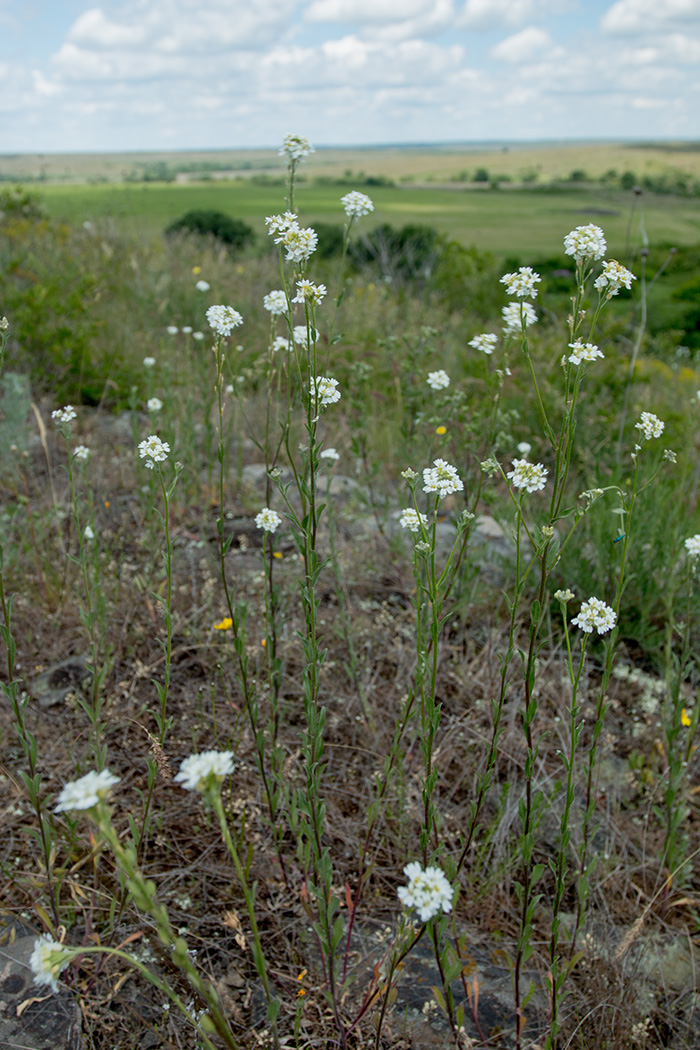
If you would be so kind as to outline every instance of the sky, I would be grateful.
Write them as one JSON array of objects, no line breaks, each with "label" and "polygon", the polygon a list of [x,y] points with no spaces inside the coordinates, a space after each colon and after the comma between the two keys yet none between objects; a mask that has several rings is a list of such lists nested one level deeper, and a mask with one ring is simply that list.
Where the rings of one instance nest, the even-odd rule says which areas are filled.
[{"label": "sky", "polygon": [[596,139],[700,139],[700,0],[104,0],[99,5],[81,0],[0,0],[0,153],[212,149],[277,146],[286,133],[304,134],[317,146],[416,143]]}]

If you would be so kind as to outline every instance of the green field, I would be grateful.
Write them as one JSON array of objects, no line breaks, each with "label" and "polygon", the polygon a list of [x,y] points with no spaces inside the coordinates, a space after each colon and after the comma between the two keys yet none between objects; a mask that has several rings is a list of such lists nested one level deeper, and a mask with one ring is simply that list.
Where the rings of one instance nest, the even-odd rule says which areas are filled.
[{"label": "green field", "polygon": [[[429,224],[458,241],[505,256],[535,257],[560,252],[563,235],[577,225],[595,221],[605,229],[612,255],[624,253],[634,196],[629,192],[599,188],[563,190],[533,189],[478,190],[440,187],[369,187],[376,208],[374,215],[364,221],[366,229],[382,221],[398,226],[410,223]],[[216,208],[249,222],[261,237],[265,237],[264,216],[283,209],[283,187],[240,181],[186,184],[46,185],[39,190],[50,216],[77,223],[112,218],[125,230],[157,233],[191,208]],[[641,214],[650,244],[692,245],[700,242],[700,199],[644,193],[635,211],[631,233],[633,244],[638,244]],[[341,223],[344,217],[338,200],[346,188],[308,183],[298,187],[296,200],[304,220],[311,224],[317,221]]]}]

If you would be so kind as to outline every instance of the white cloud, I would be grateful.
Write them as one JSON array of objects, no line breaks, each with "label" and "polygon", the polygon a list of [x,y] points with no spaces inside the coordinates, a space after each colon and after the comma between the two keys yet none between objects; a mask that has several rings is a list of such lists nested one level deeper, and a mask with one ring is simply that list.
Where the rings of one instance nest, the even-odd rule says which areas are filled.
[{"label": "white cloud", "polygon": [[533,20],[539,20],[546,16],[571,8],[574,0],[467,0],[458,20],[458,24],[464,28],[485,29],[496,29],[504,27],[514,27]]},{"label": "white cloud", "polygon": [[604,15],[601,21],[601,26],[604,31],[612,33],[649,33],[659,27],[676,23],[683,25],[693,21],[700,21],[700,0],[617,0]]},{"label": "white cloud", "polygon": [[491,50],[492,57],[511,63],[519,63],[533,59],[544,50],[553,48],[553,42],[549,33],[536,27],[530,26],[511,36],[502,41]]},{"label": "white cloud", "polygon": [[133,25],[124,25],[111,21],[100,8],[94,8],[83,13],[77,20],[71,28],[68,35],[68,40],[79,45],[96,48],[109,48],[119,46],[132,46],[144,43],[146,36],[146,29],[143,22],[138,22]]},{"label": "white cloud", "polygon": [[320,22],[394,22],[416,17],[430,12],[433,6],[432,0],[401,0],[400,5],[394,0],[315,0],[306,11],[304,16],[306,20]]}]

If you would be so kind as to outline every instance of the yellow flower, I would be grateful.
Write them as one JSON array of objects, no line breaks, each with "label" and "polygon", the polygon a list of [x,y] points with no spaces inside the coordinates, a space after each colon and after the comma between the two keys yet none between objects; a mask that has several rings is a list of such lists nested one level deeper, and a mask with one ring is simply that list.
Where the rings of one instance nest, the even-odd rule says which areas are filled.
[{"label": "yellow flower", "polygon": [[442,435],[446,434],[447,430],[446,426],[442,425],[441,425],[436,428],[435,434]]},{"label": "yellow flower", "polygon": [[277,551],[273,552],[273,557],[280,559],[284,556],[282,554],[280,551]]},{"label": "yellow flower", "polygon": [[681,716],[681,724],[686,727],[689,727],[691,724],[691,719],[687,713],[686,709],[683,708]]},{"label": "yellow flower", "polygon": [[219,630],[227,630],[231,628],[233,623],[232,619],[230,617],[226,617],[219,623],[214,625],[214,629]]},{"label": "yellow flower", "polygon": [[196,265],[192,268],[192,272],[195,276],[201,273],[201,266]]}]

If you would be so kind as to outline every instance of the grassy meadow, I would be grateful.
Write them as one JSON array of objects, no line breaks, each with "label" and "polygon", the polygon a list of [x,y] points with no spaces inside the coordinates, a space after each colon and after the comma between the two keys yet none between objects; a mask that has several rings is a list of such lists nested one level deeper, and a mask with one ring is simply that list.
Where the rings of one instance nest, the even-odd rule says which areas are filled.
[{"label": "grassy meadow", "polygon": [[[150,157],[147,163],[190,166],[179,182],[120,181],[141,158],[0,158],[0,177],[21,171],[40,181],[3,194],[0,210],[0,619],[3,704],[0,709],[1,919],[28,946],[15,983],[1,988],[0,1045],[36,1046],[41,1023],[61,1049],[79,1030],[85,1050],[340,1048],[344,1050],[700,1050],[697,980],[700,919],[699,676],[700,572],[700,197],[594,184],[609,169],[700,174],[694,149],[618,146],[305,152],[303,139],[290,141],[286,153]],[[241,243],[166,227],[192,209],[220,210],[251,227]],[[537,167],[535,185],[451,181],[481,166],[520,179]],[[577,169],[592,178],[547,185]]]}]

